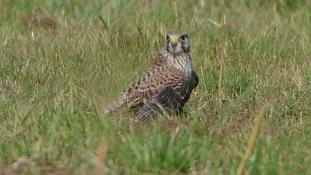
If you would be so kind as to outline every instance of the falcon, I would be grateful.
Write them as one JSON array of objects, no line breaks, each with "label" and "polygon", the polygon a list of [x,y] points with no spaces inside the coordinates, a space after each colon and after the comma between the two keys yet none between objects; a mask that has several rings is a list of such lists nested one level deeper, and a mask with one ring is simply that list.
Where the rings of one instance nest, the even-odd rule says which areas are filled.
[{"label": "falcon", "polygon": [[192,60],[190,54],[190,46],[189,35],[186,33],[173,33],[166,36],[166,45],[160,52],[156,58],[152,68],[147,71],[136,81],[130,84],[130,86],[121,93],[117,100],[110,105],[104,108],[104,114],[108,114],[116,111],[123,107],[127,107],[133,109],[136,114],[136,119],[140,121],[149,121],[159,114],[178,115],[183,111],[183,107],[189,99],[194,88],[198,85],[199,81],[197,74],[193,69],[192,64]]}]

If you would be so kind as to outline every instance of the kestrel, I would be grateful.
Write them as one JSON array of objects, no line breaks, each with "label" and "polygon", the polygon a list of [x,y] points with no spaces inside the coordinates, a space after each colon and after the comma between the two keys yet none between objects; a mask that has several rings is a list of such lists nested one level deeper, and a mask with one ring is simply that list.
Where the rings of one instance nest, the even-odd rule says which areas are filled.
[{"label": "kestrel", "polygon": [[157,114],[181,114],[183,107],[188,100],[194,88],[198,85],[199,81],[198,77],[192,66],[192,60],[190,54],[190,45],[188,33],[175,33],[167,35],[166,41],[166,47],[162,49],[158,56],[157,56],[154,64],[152,68],[144,73],[139,79],[131,84],[127,89],[122,92],[117,100],[111,105],[104,109],[104,113],[107,114],[116,111],[121,108],[126,106],[136,111],[136,119],[143,121],[148,121],[153,118]]}]

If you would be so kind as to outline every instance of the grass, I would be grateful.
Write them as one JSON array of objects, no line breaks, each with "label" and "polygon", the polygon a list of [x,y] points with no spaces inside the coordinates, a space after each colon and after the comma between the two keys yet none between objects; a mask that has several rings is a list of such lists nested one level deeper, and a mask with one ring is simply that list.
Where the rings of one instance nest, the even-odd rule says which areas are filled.
[{"label": "grass", "polygon": [[[132,0],[125,1],[75,0],[49,0],[45,1],[33,0],[0,0],[0,172],[5,174],[46,174],[50,172],[57,174],[91,174],[98,169],[108,174],[235,174],[246,150],[257,111],[265,104],[269,103],[254,150],[246,161],[244,170],[244,174],[311,174],[311,155],[310,149],[311,99],[311,3],[306,0],[245,1],[247,0],[227,1],[181,0],[172,2],[157,0],[148,1]],[[155,56],[164,43],[165,34],[175,28],[189,32],[194,66],[200,78],[200,83],[186,107],[195,113],[192,117],[188,116],[157,121],[147,124],[138,124],[129,120],[130,115],[124,110],[109,117],[103,117],[100,110],[132,81],[139,77],[143,71],[151,65]],[[47,24],[36,24],[27,17],[33,14],[46,17],[56,23],[57,27],[50,28]],[[226,16],[226,27],[221,27],[224,16]]]}]

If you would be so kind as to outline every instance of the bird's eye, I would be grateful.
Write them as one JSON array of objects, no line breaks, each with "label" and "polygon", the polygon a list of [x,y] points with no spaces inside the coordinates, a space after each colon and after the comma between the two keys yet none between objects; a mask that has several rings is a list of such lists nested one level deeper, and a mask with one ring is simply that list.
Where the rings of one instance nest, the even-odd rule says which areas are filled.
[{"label": "bird's eye", "polygon": [[183,35],[181,36],[180,37],[180,41],[184,41],[185,40],[185,36]]},{"label": "bird's eye", "polygon": [[168,34],[167,37],[167,41],[170,41],[170,38]]}]

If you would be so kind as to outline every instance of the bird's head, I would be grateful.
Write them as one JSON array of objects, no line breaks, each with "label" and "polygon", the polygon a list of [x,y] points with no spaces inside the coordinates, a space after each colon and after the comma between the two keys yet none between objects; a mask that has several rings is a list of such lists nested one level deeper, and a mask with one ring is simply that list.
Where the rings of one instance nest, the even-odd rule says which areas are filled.
[{"label": "bird's head", "polygon": [[189,37],[187,33],[177,33],[179,34],[173,33],[175,34],[169,34],[167,35],[167,39],[166,43],[167,51],[175,56],[183,53],[187,53],[190,52],[190,46]]}]

